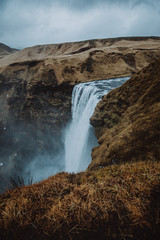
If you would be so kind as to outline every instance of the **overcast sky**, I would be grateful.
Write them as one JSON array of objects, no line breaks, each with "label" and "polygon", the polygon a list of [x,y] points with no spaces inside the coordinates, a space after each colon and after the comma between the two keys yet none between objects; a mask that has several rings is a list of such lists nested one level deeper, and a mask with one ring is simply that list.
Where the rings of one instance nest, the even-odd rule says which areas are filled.
[{"label": "overcast sky", "polygon": [[106,38],[124,36],[160,36],[160,0],[0,0],[0,42],[15,48],[21,48],[41,44],[54,43],[85,40],[87,39]]}]

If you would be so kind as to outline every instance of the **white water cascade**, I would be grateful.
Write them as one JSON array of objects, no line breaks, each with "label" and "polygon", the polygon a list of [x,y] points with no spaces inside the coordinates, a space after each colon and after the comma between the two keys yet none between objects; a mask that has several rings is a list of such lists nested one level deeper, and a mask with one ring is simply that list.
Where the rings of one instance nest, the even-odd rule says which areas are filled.
[{"label": "white water cascade", "polygon": [[97,144],[95,135],[94,134],[93,129],[89,122],[89,120],[91,117],[98,102],[99,102],[103,95],[107,94],[111,90],[123,84],[129,77],[124,78],[119,78],[107,80],[101,80],[92,82],[84,83],[79,84],[74,87],[72,94],[72,120],[66,130],[65,137],[65,171],[70,172],[75,172],[84,171],[90,163],[91,159],[91,152],[93,147]]}]

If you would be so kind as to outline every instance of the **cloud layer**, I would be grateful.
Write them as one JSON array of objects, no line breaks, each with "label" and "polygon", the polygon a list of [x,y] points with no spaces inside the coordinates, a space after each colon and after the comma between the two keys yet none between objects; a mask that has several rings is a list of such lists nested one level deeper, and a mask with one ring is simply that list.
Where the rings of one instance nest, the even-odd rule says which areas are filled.
[{"label": "cloud layer", "polygon": [[12,47],[21,48],[34,45],[41,44],[74,41],[78,41],[87,39],[104,38],[124,36],[145,36],[152,35],[160,36],[160,0],[100,0],[53,0],[55,1],[47,0],[44,1],[40,0],[30,0],[26,1],[22,0],[0,0],[0,41]]}]

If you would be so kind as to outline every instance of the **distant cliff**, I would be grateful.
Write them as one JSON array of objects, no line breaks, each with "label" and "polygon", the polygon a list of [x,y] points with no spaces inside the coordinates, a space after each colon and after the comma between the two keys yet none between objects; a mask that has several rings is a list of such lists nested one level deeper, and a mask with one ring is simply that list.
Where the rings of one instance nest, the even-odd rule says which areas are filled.
[{"label": "distant cliff", "polygon": [[14,49],[9,47],[6,45],[2,43],[0,43],[0,58],[2,58],[7,55],[14,53],[18,51],[18,49]]},{"label": "distant cliff", "polygon": [[73,85],[79,82],[84,82],[93,80],[106,79],[116,77],[131,75],[146,66],[160,54],[160,37],[135,37],[127,38],[103,39],[58,44],[42,45],[26,48],[13,54],[7,55],[0,60],[0,73],[6,76],[10,76],[13,72],[17,72],[18,76],[24,80],[37,82],[40,79],[47,80],[56,79],[57,86],[63,82],[67,82],[72,85]]}]

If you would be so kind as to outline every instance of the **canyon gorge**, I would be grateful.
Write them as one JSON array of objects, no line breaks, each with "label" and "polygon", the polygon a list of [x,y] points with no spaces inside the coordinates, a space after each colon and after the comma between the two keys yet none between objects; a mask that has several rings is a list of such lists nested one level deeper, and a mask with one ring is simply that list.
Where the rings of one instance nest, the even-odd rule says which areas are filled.
[{"label": "canyon gorge", "polygon": [[[127,38],[101,39],[70,43],[43,45],[36,46],[20,50],[12,49],[4,44],[0,44],[0,104],[1,108],[0,117],[0,149],[1,153],[0,164],[1,183],[0,184],[1,192],[6,192],[0,196],[0,237],[6,240],[8,235],[15,239],[27,239],[31,237],[35,239],[121,239],[159,239],[160,234],[159,229],[159,181],[160,129],[159,125],[160,117],[160,37],[129,37]],[[90,126],[94,132],[90,139],[96,138],[91,148],[92,153],[90,161],[85,156],[81,157],[88,163],[83,167],[73,167],[74,163],[69,162],[67,166],[64,159],[66,126],[70,125],[73,120],[73,109],[71,105],[72,94],[75,87],[81,86],[79,92],[83,89],[82,84],[100,84],[101,80],[106,80],[107,84],[114,82],[114,86],[110,88],[104,87],[106,91],[95,102],[95,111],[91,112],[90,119]],[[36,184],[20,187],[16,181],[15,176],[23,177],[26,185],[28,179],[33,177],[34,182],[47,179]],[[75,139],[67,138],[66,142],[80,144],[80,136],[81,130]],[[9,186],[10,178],[15,181],[16,188],[5,191]],[[73,161],[76,157],[77,149],[74,144],[70,150],[74,152]],[[116,85],[117,79],[125,79],[120,84]],[[67,159],[71,160],[70,152]],[[73,132],[77,131],[75,126]]]}]

